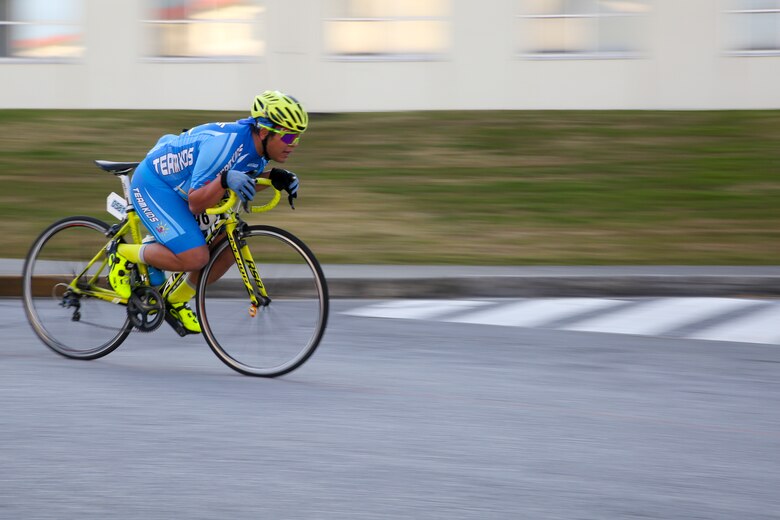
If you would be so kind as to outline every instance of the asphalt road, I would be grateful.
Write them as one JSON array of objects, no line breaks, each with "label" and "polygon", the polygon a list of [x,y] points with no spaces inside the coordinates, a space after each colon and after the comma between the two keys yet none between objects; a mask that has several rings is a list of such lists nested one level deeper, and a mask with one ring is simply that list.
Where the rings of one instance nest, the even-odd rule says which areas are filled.
[{"label": "asphalt road", "polygon": [[266,380],[241,376],[224,367],[200,338],[179,339],[166,326],[151,335],[133,334],[126,344],[104,359],[89,362],[69,361],[49,351],[32,335],[18,300],[0,300],[0,519],[272,518],[277,519],[519,519],[780,519],[780,346],[425,321],[394,320],[342,314],[363,302],[336,300],[322,347],[304,367],[282,379]]}]

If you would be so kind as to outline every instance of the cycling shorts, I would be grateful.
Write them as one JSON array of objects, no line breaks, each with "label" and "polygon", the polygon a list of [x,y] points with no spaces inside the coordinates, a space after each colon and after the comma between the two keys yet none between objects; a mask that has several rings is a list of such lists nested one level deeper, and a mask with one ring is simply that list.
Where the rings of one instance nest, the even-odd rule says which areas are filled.
[{"label": "cycling shorts", "polygon": [[206,244],[204,236],[195,217],[189,209],[188,202],[179,195],[155,173],[148,169],[143,162],[134,172],[131,183],[131,195],[132,203],[138,215],[145,226],[160,244],[164,245],[176,255],[183,252]]}]

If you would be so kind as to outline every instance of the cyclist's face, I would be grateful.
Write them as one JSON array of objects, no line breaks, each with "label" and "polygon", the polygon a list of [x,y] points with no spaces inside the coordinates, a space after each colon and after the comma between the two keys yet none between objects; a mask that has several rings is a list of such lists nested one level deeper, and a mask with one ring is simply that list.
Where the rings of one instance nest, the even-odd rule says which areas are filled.
[{"label": "cyclist's face", "polygon": [[298,145],[298,140],[293,138],[290,134],[285,135],[274,132],[270,132],[268,140],[266,141],[267,153],[270,159],[279,163],[284,163]]}]

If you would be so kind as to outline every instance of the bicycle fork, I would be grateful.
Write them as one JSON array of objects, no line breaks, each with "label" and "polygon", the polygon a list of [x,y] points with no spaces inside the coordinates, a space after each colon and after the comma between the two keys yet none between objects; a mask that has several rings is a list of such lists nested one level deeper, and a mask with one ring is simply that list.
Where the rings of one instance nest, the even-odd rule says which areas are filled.
[{"label": "bicycle fork", "polygon": [[245,231],[247,224],[243,222],[227,223],[227,237],[243,282],[250,300],[249,314],[252,318],[256,316],[258,307],[267,307],[271,302],[263,283],[260,277],[250,250],[242,235]]}]

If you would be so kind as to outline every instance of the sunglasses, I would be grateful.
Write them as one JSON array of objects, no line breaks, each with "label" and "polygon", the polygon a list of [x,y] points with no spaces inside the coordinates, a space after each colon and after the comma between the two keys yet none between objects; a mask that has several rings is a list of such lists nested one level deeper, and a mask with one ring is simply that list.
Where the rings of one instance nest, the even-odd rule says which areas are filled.
[{"label": "sunglasses", "polygon": [[[301,134],[293,133],[281,133],[281,141],[290,146],[299,144]],[[281,132],[276,132],[279,133]]]},{"label": "sunglasses", "polygon": [[281,135],[281,140],[287,145],[297,145],[299,142],[301,134],[292,132],[286,128],[276,125],[273,126],[273,128],[263,125],[261,126],[274,133]]}]

